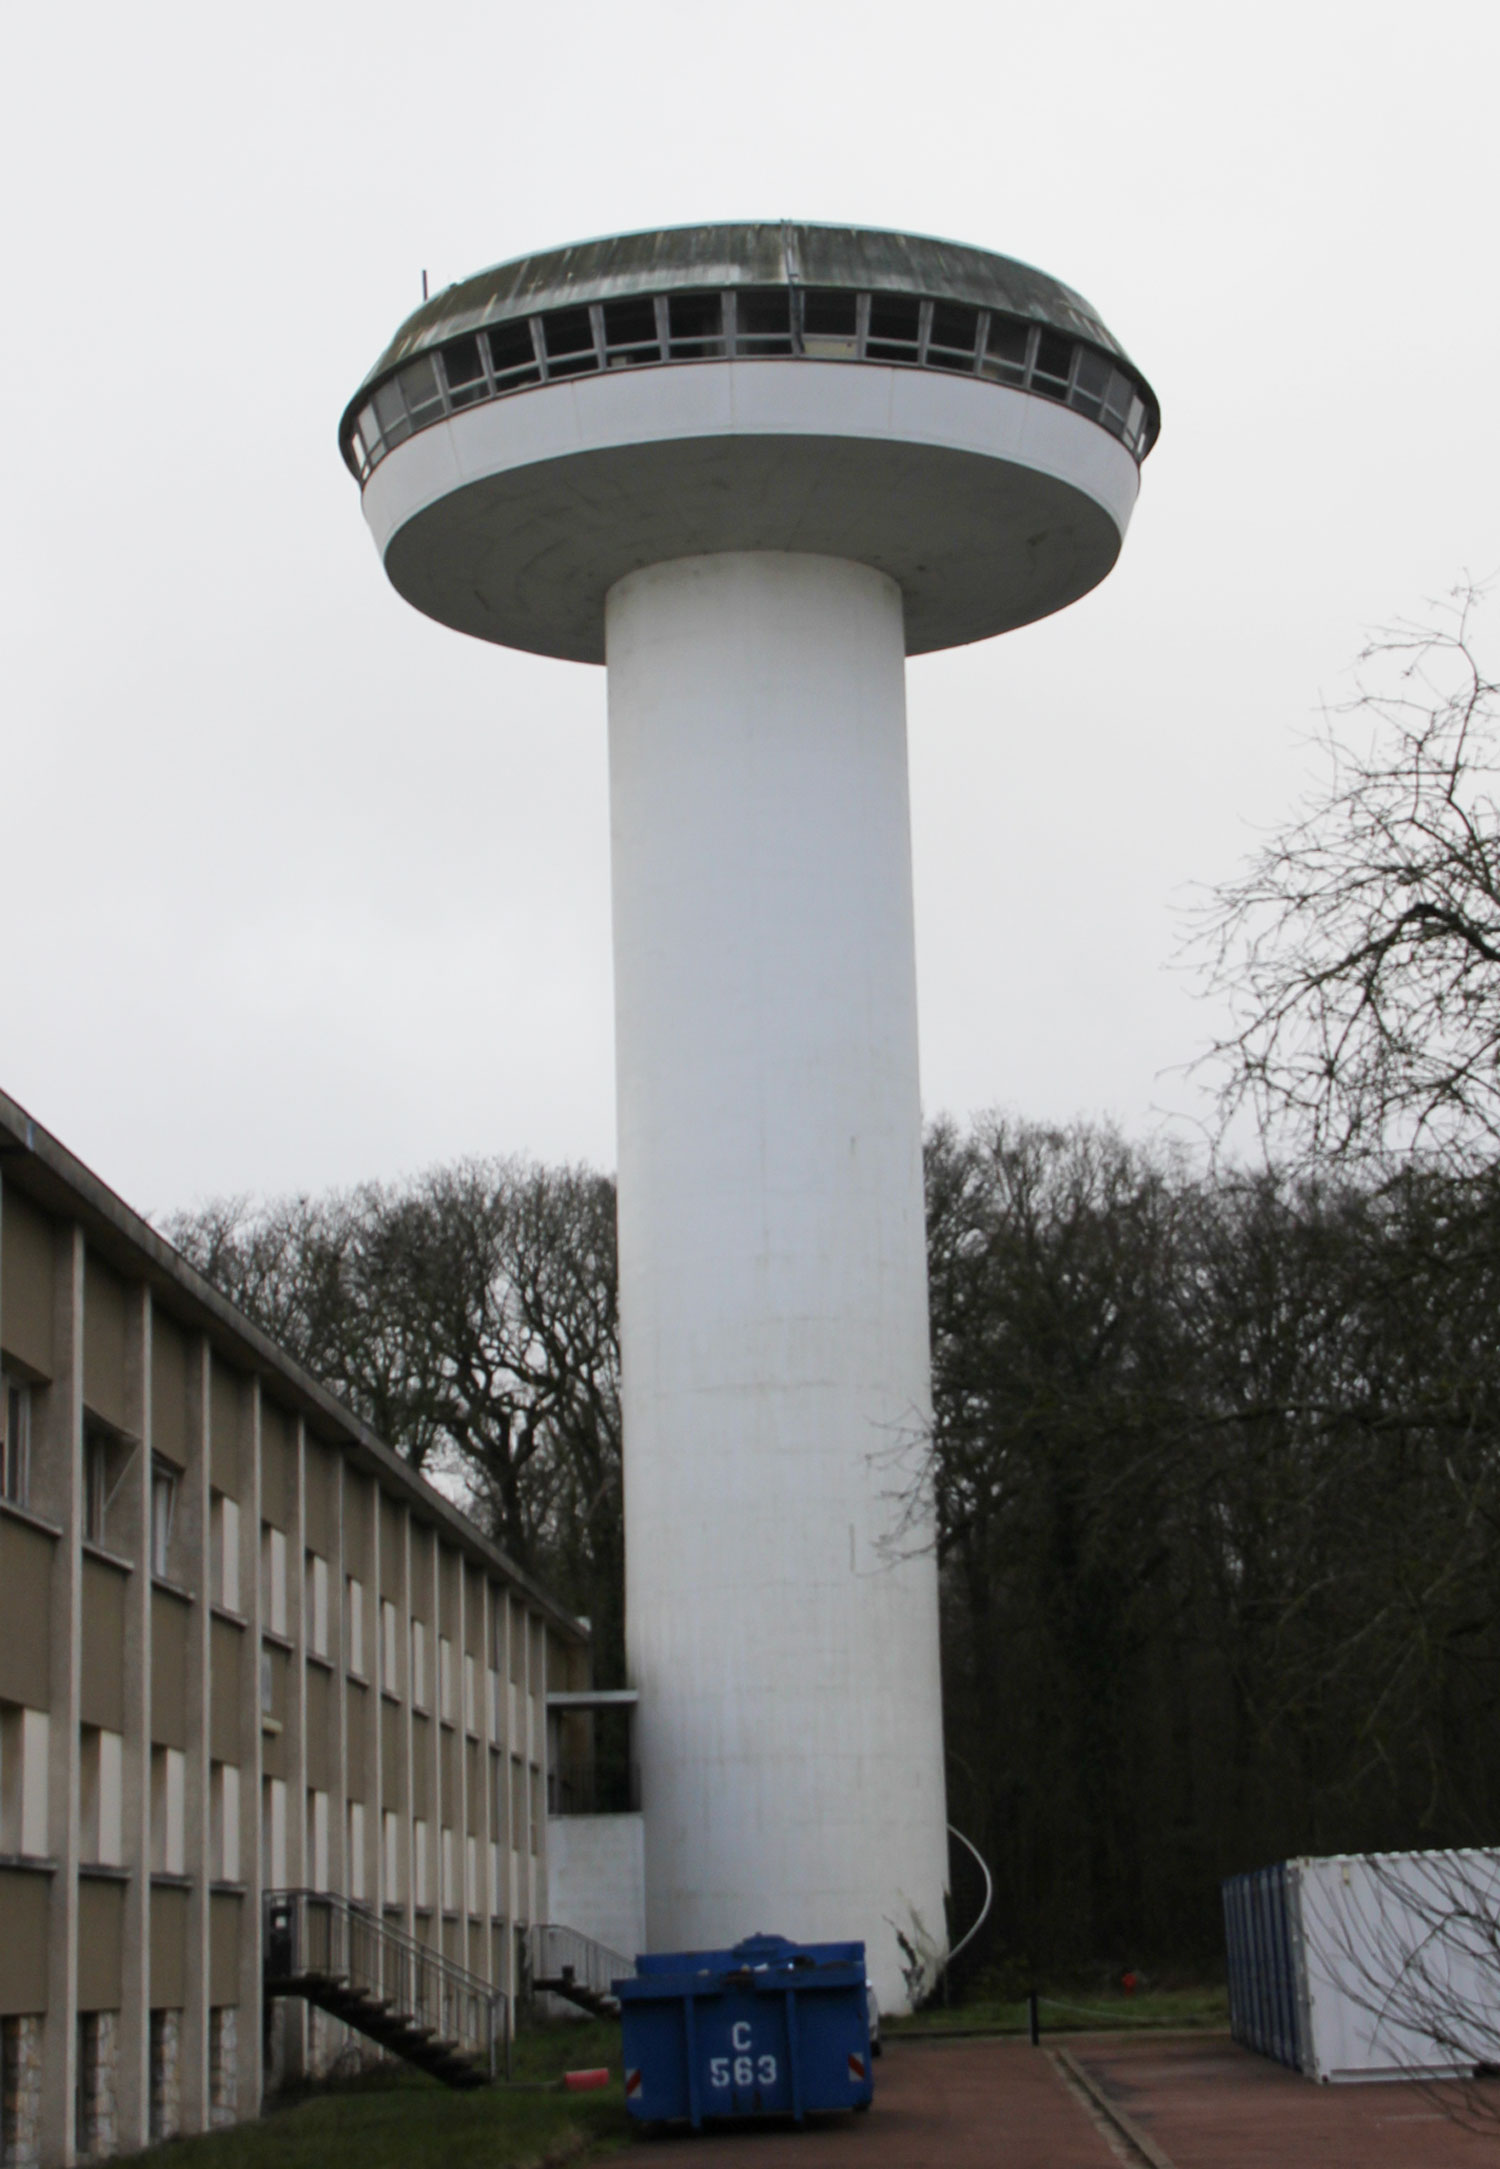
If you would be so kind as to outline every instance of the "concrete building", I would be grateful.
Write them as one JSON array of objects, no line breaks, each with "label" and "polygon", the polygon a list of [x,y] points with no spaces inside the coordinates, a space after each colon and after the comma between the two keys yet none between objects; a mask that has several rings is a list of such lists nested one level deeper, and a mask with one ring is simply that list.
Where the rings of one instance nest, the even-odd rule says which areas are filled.
[{"label": "concrete building", "polygon": [[929,1366],[904,701],[904,657],[992,636],[1071,604],[1107,575],[1121,547],[1159,417],[1153,392],[1087,303],[1050,277],[985,251],[906,235],[783,223],[709,226],[615,237],[499,265],[437,295],[404,323],[345,411],[340,440],[389,579],[416,608],[473,637],[608,668],[616,1006],[628,1653],[639,1708],[650,1945],[723,1946],[754,1930],[866,1942],[881,2001],[898,2009],[931,1987],[945,1962],[947,1851],[932,1517],[925,1475]]},{"label": "concrete building", "polygon": [[258,1331],[24,1111],[0,1095],[0,2127],[3,2169],[103,2155],[258,2113],[267,2076],[325,2063],[352,2036],[302,1999],[263,2004],[262,1895],[287,1890],[322,1894],[304,1910],[307,1934],[363,1933],[375,1964],[438,2000],[466,1996],[483,2012],[519,1985],[527,1928],[547,1920],[548,1688],[586,1720],[587,1631]]}]

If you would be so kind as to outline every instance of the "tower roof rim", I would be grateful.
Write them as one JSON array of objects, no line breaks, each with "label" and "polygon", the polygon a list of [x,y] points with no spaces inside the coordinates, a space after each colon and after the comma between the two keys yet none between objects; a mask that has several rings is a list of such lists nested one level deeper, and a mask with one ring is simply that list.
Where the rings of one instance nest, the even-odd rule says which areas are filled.
[{"label": "tower roof rim", "polygon": [[1138,370],[1088,301],[1068,285],[1031,265],[969,243],[889,229],[781,220],[695,224],[603,236],[510,258],[446,287],[410,314],[361,382],[355,399],[401,364],[460,335],[564,306],[678,289],[789,284],[909,293],[946,298],[1037,320],[1094,343]]}]

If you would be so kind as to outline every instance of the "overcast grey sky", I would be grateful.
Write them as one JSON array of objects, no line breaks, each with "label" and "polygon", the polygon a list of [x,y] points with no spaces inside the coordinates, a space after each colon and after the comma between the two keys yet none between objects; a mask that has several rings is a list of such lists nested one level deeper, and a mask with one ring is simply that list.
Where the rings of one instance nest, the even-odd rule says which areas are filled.
[{"label": "overcast grey sky", "polygon": [[1498,10],[1492,4],[1098,5],[681,4],[530,6],[86,5],[8,11],[0,129],[8,309],[0,372],[5,951],[0,998],[0,1083],[140,1208],[160,1213],[213,1192],[327,1186],[492,1150],[614,1161],[603,673],[471,644],[412,613],[385,584],[334,439],[341,407],[421,290],[531,249],[616,230],[750,216],[867,223],[941,234],[1030,260],[1083,291],[1158,388],[1165,421],[1121,564],[1096,594],[1043,626],[909,668],[924,1095],[929,1112],[1003,1104],[1042,1118],[1112,1113],[1133,1133],[1201,1101],[1178,1075],[1216,1021],[1171,963],[1185,886],[1226,876],[1309,772],[1304,737],[1370,626],[1500,562],[1500,282],[1496,276]]}]

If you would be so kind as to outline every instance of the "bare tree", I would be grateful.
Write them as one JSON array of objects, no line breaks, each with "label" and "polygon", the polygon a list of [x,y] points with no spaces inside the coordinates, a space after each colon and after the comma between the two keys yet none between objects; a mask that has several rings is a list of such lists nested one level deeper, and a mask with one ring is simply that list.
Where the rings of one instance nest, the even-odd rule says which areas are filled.
[{"label": "bare tree", "polygon": [[623,1566],[614,1185],[593,1170],[476,1159],[434,1170],[410,1183],[253,1204],[223,1200],[169,1222],[167,1234],[188,1257],[418,1468],[459,1478],[477,1517],[520,1563],[547,1576],[562,1595],[594,1618],[600,1673],[615,1674],[623,1663]]},{"label": "bare tree", "polygon": [[1474,640],[1483,591],[1465,584],[1423,622],[1400,623],[1375,637],[1358,660],[1354,698],[1329,712],[1320,742],[1327,775],[1291,826],[1264,846],[1238,879],[1214,891],[1195,942],[1211,990],[1228,996],[1235,1027],[1206,1058],[1224,1074],[1220,1103],[1226,1117],[1249,1105],[1266,1130],[1315,1154],[1363,1155],[1410,1147],[1464,1158],[1500,1143],[1500,809],[1495,794],[1500,751],[1500,687],[1484,668]]}]

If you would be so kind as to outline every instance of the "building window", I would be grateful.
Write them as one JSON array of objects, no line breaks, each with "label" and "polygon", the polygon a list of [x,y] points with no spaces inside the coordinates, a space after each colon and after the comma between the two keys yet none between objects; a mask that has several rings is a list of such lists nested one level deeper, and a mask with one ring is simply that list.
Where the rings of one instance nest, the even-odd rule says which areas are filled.
[{"label": "building window", "polygon": [[263,1626],[273,1634],[285,1638],[287,1633],[287,1546],[285,1533],[266,1522],[262,1528],[262,1594]]},{"label": "building window", "polygon": [[48,1771],[50,1723],[47,1713],[16,1704],[0,1703],[0,1852],[40,1857],[48,1854]]},{"label": "building window", "polygon": [[749,356],[790,355],[793,351],[791,324],[791,295],[789,289],[738,290],[735,300],[738,352]]},{"label": "building window", "polygon": [[383,1599],[381,1603],[381,1688],[393,1696],[399,1693],[398,1664],[398,1615],[393,1601]]},{"label": "building window", "polygon": [[151,1750],[151,1865],[153,1872],[180,1875],[185,1872],[186,1858],[185,1835],[185,1754],[174,1748],[154,1744]]},{"label": "building window", "polygon": [[29,1388],[0,1373],[0,1421],[4,1425],[3,1439],[0,1443],[0,1499],[23,1508],[29,1503],[30,1426],[31,1400]]},{"label": "building window", "polygon": [[210,1766],[210,1878],[231,1883],[238,1883],[240,1875],[240,1772],[237,1766],[215,1761]]},{"label": "building window", "polygon": [[534,1856],[540,1853],[540,1838],[543,1814],[543,1797],[542,1774],[540,1768],[534,1765],[530,1769],[530,1850]]},{"label": "building window", "polygon": [[490,1825],[492,1838],[498,1843],[503,1842],[507,1831],[507,1801],[505,1779],[505,1759],[500,1753],[492,1752],[490,1756]]},{"label": "building window", "polygon": [[428,1845],[428,1822],[421,1818],[414,1818],[412,1845],[413,1854],[412,1867],[413,1901],[416,1908],[425,1909],[430,1905]]},{"label": "building window", "polygon": [[307,1887],[319,1893],[329,1889],[330,1870],[329,1796],[327,1791],[309,1788],[307,1796],[307,1835],[304,1877]]},{"label": "building window", "polygon": [[464,1726],[468,1734],[477,1736],[480,1729],[477,1680],[478,1670],[476,1658],[471,1652],[465,1651],[463,1662],[463,1674]]},{"label": "building window", "polygon": [[650,297],[634,297],[603,303],[602,311],[607,367],[618,367],[662,359],[655,301]]},{"label": "building window", "polygon": [[425,1664],[425,1622],[414,1617],[411,1622],[411,1700],[414,1708],[425,1708],[427,1702]]},{"label": "building window", "polygon": [[399,1820],[395,1811],[388,1809],[382,1815],[382,1899],[387,1906],[401,1903],[401,1892],[399,1870]]},{"label": "building window", "polygon": [[362,1582],[351,1575],[346,1581],[346,1658],[348,1670],[358,1678],[365,1675],[364,1635],[364,1594]]},{"label": "building window", "polygon": [[109,1438],[99,1427],[90,1425],[85,1428],[83,1440],[83,1477],[82,1532],[84,1541],[101,1546],[105,1543],[106,1514],[109,1495]]},{"label": "building window", "polygon": [[214,1491],[211,1501],[211,1600],[234,1614],[240,1612],[240,1511],[237,1501],[224,1494]]},{"label": "building window", "polygon": [[347,1887],[349,1899],[362,1904],[366,1895],[365,1864],[365,1810],[362,1801],[349,1801],[348,1806],[347,1858]]},{"label": "building window", "polygon": [[524,1834],[526,1823],[526,1800],[525,1765],[520,1757],[511,1757],[510,1839],[512,1850],[524,1851]]},{"label": "building window", "polygon": [[445,1636],[440,1636],[438,1645],[439,1665],[439,1707],[442,1720],[450,1725],[455,1719],[453,1650],[451,1640]]},{"label": "building window", "polygon": [[470,1832],[465,1839],[465,1903],[467,1912],[471,1917],[480,1913],[478,1837]]},{"label": "building window", "polygon": [[153,1576],[165,1579],[168,1575],[171,1541],[174,1522],[177,1485],[176,1472],[166,1463],[154,1459],[151,1472],[150,1526],[150,1565]]},{"label": "building window", "polygon": [[262,1782],[262,1877],[265,1888],[281,1890],[287,1888],[287,1789],[285,1780],[267,1776]]},{"label": "building window", "polygon": [[455,1834],[451,1826],[443,1825],[440,1832],[441,1901],[444,1912],[456,1912],[458,1903],[456,1882]]},{"label": "building window", "polygon": [[802,294],[803,352],[811,358],[854,359],[858,351],[859,296],[847,290],[807,291]]},{"label": "building window", "polygon": [[1143,389],[1104,347],[1075,342],[1070,333],[959,301],[846,289],[737,288],[727,292],[624,296],[492,325],[483,336],[466,332],[436,351],[418,356],[371,393],[344,437],[344,456],[362,482],[389,452],[420,430],[474,403],[540,382],[578,374],[663,361],[698,361],[732,352],[745,359],[795,356],[943,369],[995,381],[1066,403],[1112,432],[1140,462],[1154,443],[1154,423],[1146,414]]},{"label": "building window", "polygon": [[309,1653],[325,1659],[330,1655],[329,1567],[327,1559],[310,1550],[306,1555],[305,1589],[306,1607],[305,1632]]},{"label": "building window", "polygon": [[111,1730],[83,1724],[80,1728],[80,1854],[85,1862],[111,1866],[123,1865],[123,1736]]}]

